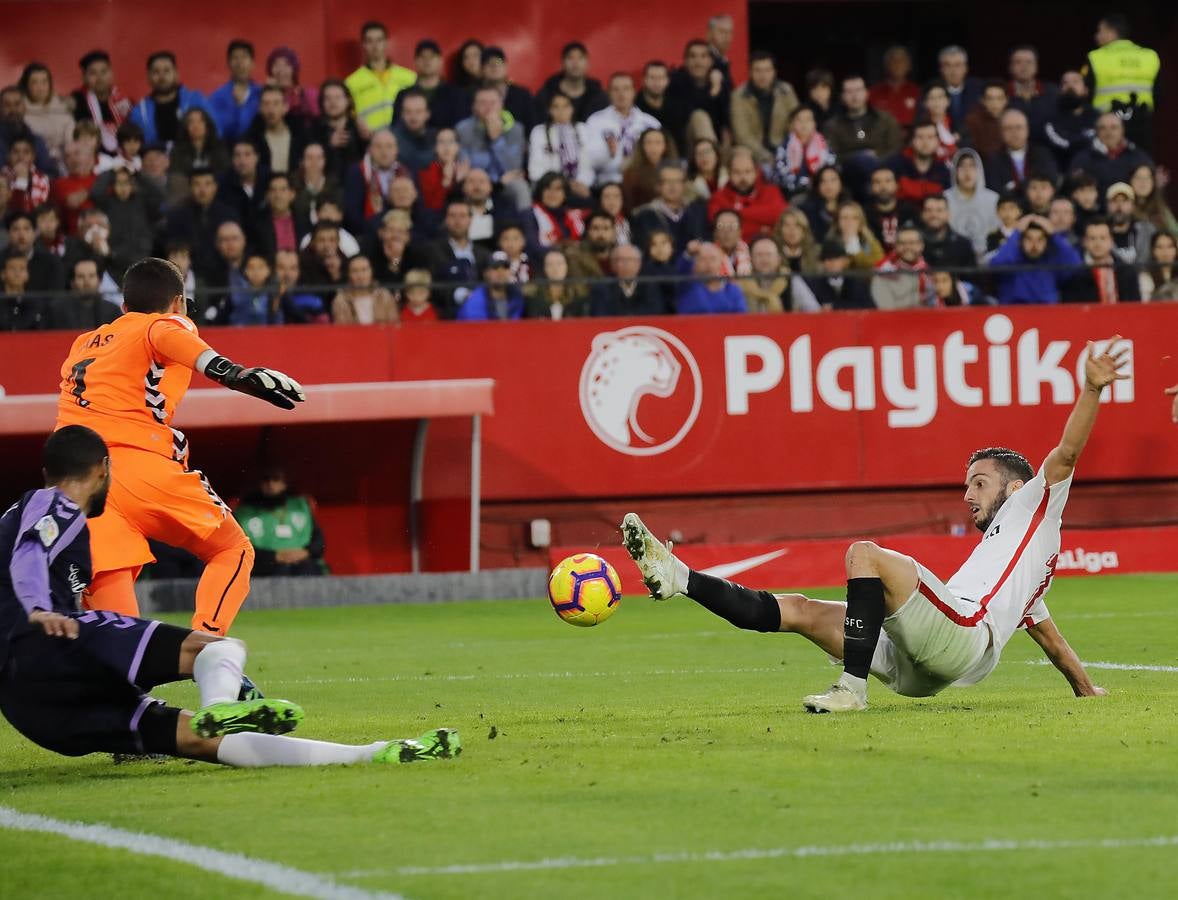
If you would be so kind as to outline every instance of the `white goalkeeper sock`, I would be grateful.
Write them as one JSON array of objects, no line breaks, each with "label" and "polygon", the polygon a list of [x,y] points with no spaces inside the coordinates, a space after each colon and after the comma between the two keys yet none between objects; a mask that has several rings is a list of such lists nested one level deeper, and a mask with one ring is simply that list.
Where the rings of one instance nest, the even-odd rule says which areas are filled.
[{"label": "white goalkeeper sock", "polygon": [[217,754],[218,761],[223,764],[236,767],[292,766],[312,766],[371,762],[375,754],[387,746],[389,742],[381,741],[366,745],[348,745],[276,735],[245,732],[226,735],[222,738]]},{"label": "white goalkeeper sock", "polygon": [[245,643],[232,638],[228,638],[205,645],[196,656],[193,665],[193,679],[199,687],[202,707],[215,703],[235,701],[239,694],[246,655]]}]

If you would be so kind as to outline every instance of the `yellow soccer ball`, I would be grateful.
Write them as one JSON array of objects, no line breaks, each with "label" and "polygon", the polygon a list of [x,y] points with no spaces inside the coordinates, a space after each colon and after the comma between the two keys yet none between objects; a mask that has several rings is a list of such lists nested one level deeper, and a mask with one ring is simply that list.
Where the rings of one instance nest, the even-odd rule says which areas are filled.
[{"label": "yellow soccer ball", "polygon": [[561,561],[551,572],[548,582],[548,596],[554,611],[564,621],[577,626],[588,627],[596,625],[608,619],[618,607],[621,599],[621,581],[615,569],[606,561],[597,555],[586,553],[572,556]]}]

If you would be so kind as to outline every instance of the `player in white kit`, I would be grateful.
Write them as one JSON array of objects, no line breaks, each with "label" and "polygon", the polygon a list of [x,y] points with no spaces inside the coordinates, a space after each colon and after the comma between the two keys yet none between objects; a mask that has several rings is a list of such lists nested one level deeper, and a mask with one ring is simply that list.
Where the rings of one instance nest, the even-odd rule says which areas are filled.
[{"label": "player in white kit", "polygon": [[843,675],[827,692],[806,697],[802,705],[811,712],[845,712],[867,708],[867,675],[872,674],[899,695],[931,696],[951,685],[974,685],[996,667],[1003,648],[1017,630],[1026,629],[1066,678],[1077,696],[1095,696],[1106,692],[1092,684],[1080,660],[1051,620],[1044,598],[1051,584],[1060,547],[1061,522],[1076,464],[1095,423],[1102,389],[1127,375],[1119,371],[1130,361],[1128,348],[1117,350],[1118,334],[1097,355],[1089,343],[1084,388],[1068,420],[1060,441],[1036,474],[1024,456],[1003,447],[975,451],[967,468],[964,498],[983,537],[961,568],[945,584],[913,558],[862,540],[851,545],[846,555],[847,602],[821,601],[798,594],[773,595],[690,570],[631,513],[622,522],[623,541],[655,600],[682,593],[739,627],[755,631],[800,633],[845,665]]}]

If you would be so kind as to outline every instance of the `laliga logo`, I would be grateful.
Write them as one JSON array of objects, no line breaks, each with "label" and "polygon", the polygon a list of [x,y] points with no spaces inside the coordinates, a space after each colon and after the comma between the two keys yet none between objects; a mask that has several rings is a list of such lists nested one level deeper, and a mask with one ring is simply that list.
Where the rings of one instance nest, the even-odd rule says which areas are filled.
[{"label": "laliga logo", "polygon": [[[651,456],[666,452],[680,443],[697,420],[702,401],[702,383],[699,368],[693,356],[678,338],[660,329],[647,326],[633,326],[596,335],[581,373],[580,384],[580,402],[583,416],[594,434],[612,449],[631,456]],[[685,366],[690,375],[692,395],[691,407],[680,427],[668,438],[661,440],[646,433],[638,423],[638,409],[643,398],[649,395],[667,399],[676,393]]]}]

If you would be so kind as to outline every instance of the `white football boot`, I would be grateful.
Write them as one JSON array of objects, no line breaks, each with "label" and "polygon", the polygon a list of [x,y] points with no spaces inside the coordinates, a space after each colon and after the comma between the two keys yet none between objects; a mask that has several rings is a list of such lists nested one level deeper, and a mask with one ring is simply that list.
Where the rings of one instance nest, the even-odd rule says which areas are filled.
[{"label": "white football boot", "polygon": [[673,545],[669,540],[664,546],[647,528],[635,513],[626,513],[622,523],[623,545],[638,567],[652,598],[656,600],[666,600],[672,596],[686,592],[689,569],[671,553]]},{"label": "white football boot", "polygon": [[825,693],[806,696],[803,700],[803,706],[809,713],[847,712],[867,710],[868,705],[863,682],[844,673],[836,683]]}]

